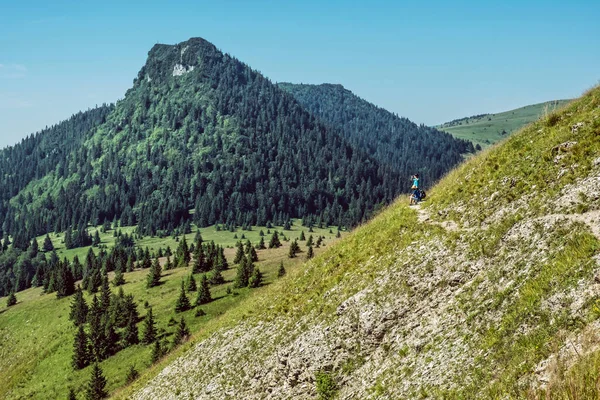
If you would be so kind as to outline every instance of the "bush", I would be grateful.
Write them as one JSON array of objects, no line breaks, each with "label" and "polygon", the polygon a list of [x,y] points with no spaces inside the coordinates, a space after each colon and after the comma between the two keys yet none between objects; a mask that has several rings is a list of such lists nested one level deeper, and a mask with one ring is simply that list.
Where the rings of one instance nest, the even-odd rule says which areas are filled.
[{"label": "bush", "polygon": [[330,400],[334,399],[335,395],[337,394],[338,388],[331,374],[323,371],[320,371],[315,374],[316,390],[320,400]]}]

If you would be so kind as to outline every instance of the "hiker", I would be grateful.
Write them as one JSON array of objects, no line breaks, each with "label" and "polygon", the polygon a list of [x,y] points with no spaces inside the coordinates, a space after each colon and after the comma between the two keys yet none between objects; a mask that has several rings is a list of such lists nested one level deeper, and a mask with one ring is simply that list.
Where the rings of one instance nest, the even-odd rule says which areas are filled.
[{"label": "hiker", "polygon": [[411,177],[412,181],[412,185],[411,190],[413,190],[413,192],[410,199],[410,205],[415,204],[420,200],[419,179],[419,174],[416,174]]}]

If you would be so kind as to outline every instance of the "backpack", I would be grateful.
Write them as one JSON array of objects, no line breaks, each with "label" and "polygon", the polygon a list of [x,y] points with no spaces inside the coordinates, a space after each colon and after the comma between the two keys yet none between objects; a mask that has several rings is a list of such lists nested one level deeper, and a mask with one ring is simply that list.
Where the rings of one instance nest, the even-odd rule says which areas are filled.
[{"label": "backpack", "polygon": [[419,190],[419,194],[420,200],[422,200],[426,198],[426,192],[423,190]]}]

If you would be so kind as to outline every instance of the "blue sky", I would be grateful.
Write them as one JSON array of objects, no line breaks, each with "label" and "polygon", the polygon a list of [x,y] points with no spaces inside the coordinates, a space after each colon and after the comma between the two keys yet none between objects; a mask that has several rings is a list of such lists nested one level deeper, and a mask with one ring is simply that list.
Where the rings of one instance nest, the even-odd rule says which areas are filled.
[{"label": "blue sky", "polygon": [[494,5],[479,1],[285,1],[188,1],[166,2],[140,1],[16,1],[0,0],[0,147],[15,143],[24,136],[68,117],[77,111],[122,98],[155,43],[177,43],[196,36],[203,37],[276,81],[311,83],[340,83],[365,99],[417,122],[434,124],[469,115],[503,110],[552,99],[576,97],[600,81],[600,1],[504,1]]}]

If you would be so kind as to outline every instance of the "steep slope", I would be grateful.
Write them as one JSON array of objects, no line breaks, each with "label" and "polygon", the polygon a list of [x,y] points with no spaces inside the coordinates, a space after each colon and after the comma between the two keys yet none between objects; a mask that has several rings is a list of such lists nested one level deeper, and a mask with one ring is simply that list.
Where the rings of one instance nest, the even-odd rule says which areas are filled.
[{"label": "steep slope", "polygon": [[462,160],[461,154],[474,151],[472,144],[468,141],[458,140],[449,135],[432,128],[415,124],[406,118],[402,118],[362,99],[340,85],[328,84],[318,85],[279,83],[279,87],[289,92],[307,109],[329,125],[341,128],[344,136],[355,148],[365,150],[382,162],[392,166],[403,178],[419,172],[427,185],[431,185]]},{"label": "steep slope", "polygon": [[2,175],[19,183],[8,182],[11,197],[5,196],[1,218],[4,230],[16,238],[15,245],[26,249],[28,240],[49,230],[64,231],[71,225],[75,229],[117,218],[127,225],[139,224],[140,233],[149,234],[171,230],[190,217],[189,210],[195,208],[194,219],[201,227],[217,222],[240,226],[285,221],[292,217],[304,217],[307,224],[355,225],[364,219],[379,203],[388,203],[401,188],[397,173],[359,150],[354,149],[332,128],[327,128],[317,121],[290,96],[243,63],[221,52],[203,39],[191,39],[177,45],[157,45],[150,51],[147,62],[123,100],[118,102],[102,124],[87,127],[83,143],[77,141],[69,145],[65,156],[56,160],[55,168],[28,174],[11,173],[11,153],[20,153],[26,160],[30,151],[36,154],[42,151],[28,143],[0,153]]},{"label": "steep slope", "polygon": [[571,100],[556,100],[527,106],[495,114],[483,114],[454,120],[440,125],[435,128],[449,133],[458,138],[471,141],[475,144],[485,148],[503,139],[512,133],[567,104]]},{"label": "steep slope", "polygon": [[237,311],[237,318],[216,332],[206,332],[191,349],[152,379],[148,376],[119,396],[140,399],[185,398],[364,398],[568,398],[598,398],[600,328],[598,307],[600,260],[600,88],[596,88],[561,110],[511,136],[508,140],[468,160],[436,185],[426,203],[411,209],[403,198],[316,259],[308,263],[304,271],[272,285]]}]

